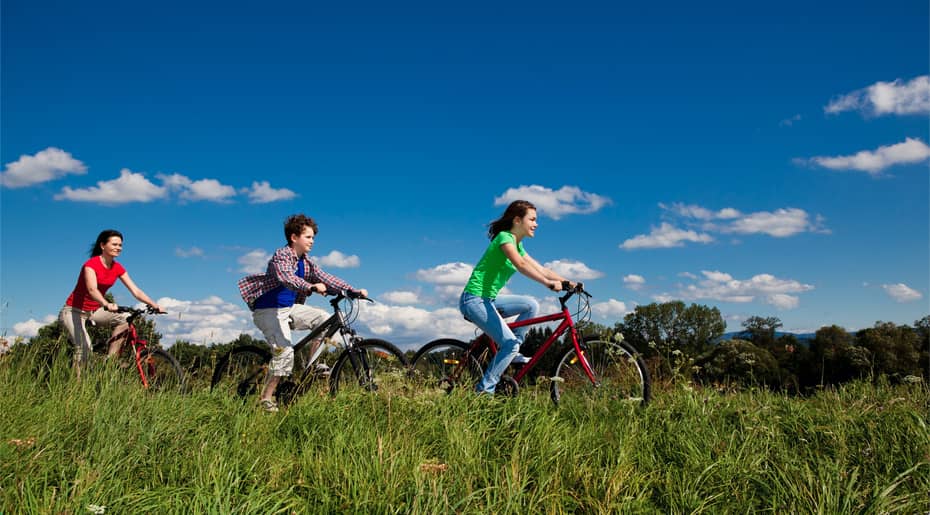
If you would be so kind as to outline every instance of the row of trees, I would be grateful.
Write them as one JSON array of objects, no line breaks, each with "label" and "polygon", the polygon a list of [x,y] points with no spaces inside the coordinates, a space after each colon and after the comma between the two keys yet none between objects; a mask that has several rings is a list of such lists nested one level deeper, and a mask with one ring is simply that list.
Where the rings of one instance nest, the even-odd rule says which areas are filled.
[{"label": "row of trees", "polygon": [[[930,380],[930,315],[919,320],[911,326],[879,321],[872,327],[852,333],[836,325],[822,327],[812,338],[800,340],[795,335],[779,333],[782,323],[777,317],[751,317],[742,323],[744,331],[724,339],[726,324],[717,308],[675,301],[638,306],[612,327],[584,321],[577,326],[583,334],[615,339],[619,335],[645,357],[656,382],[691,381],[707,384],[755,384],[796,392],[866,377],[886,377],[893,382]],[[208,379],[219,356],[235,345],[265,343],[243,333],[234,341],[207,347],[182,341],[174,343],[170,351],[188,371],[193,380]],[[46,355],[61,348],[67,337],[62,324],[58,320],[40,329],[30,346]],[[531,353],[552,333],[550,328],[529,330],[522,352]],[[140,320],[137,327],[150,344],[159,344],[161,338],[151,320]],[[103,329],[92,327],[90,331],[94,342],[105,342],[107,335]],[[547,373],[550,365],[544,361],[537,369],[540,373]],[[554,361],[557,353],[550,353],[547,358]]]}]

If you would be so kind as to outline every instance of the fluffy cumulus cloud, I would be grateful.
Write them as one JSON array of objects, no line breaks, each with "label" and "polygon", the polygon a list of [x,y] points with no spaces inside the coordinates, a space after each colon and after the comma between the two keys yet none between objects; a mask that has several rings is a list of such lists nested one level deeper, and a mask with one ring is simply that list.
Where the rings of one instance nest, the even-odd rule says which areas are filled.
[{"label": "fluffy cumulus cloud", "polygon": [[273,189],[268,181],[257,181],[252,183],[251,187],[243,190],[247,195],[251,203],[267,203],[285,200],[289,200],[294,198],[298,195],[293,191],[286,188]]},{"label": "fluffy cumulus cloud", "polygon": [[360,258],[356,255],[347,255],[337,250],[333,250],[327,255],[318,257],[316,256],[311,257],[312,260],[325,267],[346,268],[356,268],[360,266]]},{"label": "fluffy cumulus cloud", "polygon": [[910,287],[903,283],[899,283],[895,284],[883,284],[882,287],[889,296],[897,302],[902,303],[917,301],[923,298],[923,295],[918,291]]},{"label": "fluffy cumulus cloud", "polygon": [[632,311],[630,308],[629,310],[624,302],[612,298],[605,302],[593,303],[591,307],[593,314],[602,320],[606,320],[610,322],[618,322],[622,320],[624,316]]},{"label": "fluffy cumulus cloud", "polygon": [[792,309],[799,306],[799,298],[796,294],[813,290],[814,286],[790,279],[781,279],[769,274],[759,274],[744,280],[736,279],[729,274],[718,271],[702,271],[703,279],[696,280],[693,284],[683,285],[675,297],[691,300],[705,299],[725,302],[742,303],[752,302],[757,300],[774,306],[779,309]]},{"label": "fluffy cumulus cloud", "polygon": [[574,260],[562,259],[564,260],[557,260],[545,263],[544,266],[554,271],[560,275],[574,281],[582,281],[600,278],[605,275],[601,272],[590,268],[582,262]]},{"label": "fluffy cumulus cloud", "polygon": [[149,181],[143,174],[133,172],[128,169],[123,169],[117,179],[106,181],[98,181],[96,187],[82,188],[73,189],[67,186],[62,189],[60,193],[55,195],[55,200],[67,200],[81,202],[92,202],[104,204],[121,204],[133,202],[149,202],[167,197],[167,187],[158,186]]},{"label": "fluffy cumulus cloud", "polygon": [[452,338],[467,340],[475,336],[475,326],[465,320],[457,308],[441,308],[432,311],[411,306],[380,304],[368,304],[361,308],[357,322],[360,327],[360,332],[388,340],[397,345],[403,350],[415,349],[437,338]]},{"label": "fluffy cumulus cloud", "polygon": [[208,179],[192,180],[185,176],[178,174],[165,175],[165,174],[156,175],[168,189],[178,192],[180,198],[192,201],[229,202],[236,194],[235,188],[231,186],[223,184],[215,179]]},{"label": "fluffy cumulus cloud", "polygon": [[906,81],[898,79],[892,82],[884,82],[880,81],[868,87],[842,95],[832,100],[824,109],[827,114],[834,114],[847,111],[858,111],[865,115],[877,116],[886,115],[923,115],[930,114],[930,76],[925,75]]},{"label": "fluffy cumulus cloud", "polygon": [[593,193],[585,192],[574,186],[563,186],[559,191],[537,185],[530,185],[511,188],[495,199],[495,206],[505,206],[516,200],[527,200],[535,205],[539,214],[544,215],[556,220],[570,214],[585,214],[594,213],[612,202],[609,198]]},{"label": "fluffy cumulus cloud", "polygon": [[795,163],[814,165],[833,170],[842,171],[859,171],[867,173],[874,177],[880,176],[883,171],[892,166],[919,163],[930,158],[930,146],[917,138],[906,138],[904,142],[885,146],[881,146],[874,150],[863,150],[851,155],[829,156],[817,156],[806,159],[795,159]]},{"label": "fluffy cumulus cloud", "polygon": [[418,270],[415,275],[416,279],[425,282],[440,285],[464,286],[467,282],[473,270],[473,266],[462,262],[449,263],[442,264],[432,268]]},{"label": "fluffy cumulus cloud", "polygon": [[242,302],[231,303],[215,296],[193,301],[175,299],[167,297],[157,299],[158,304],[169,313],[154,317],[157,331],[161,333],[163,345],[169,346],[180,340],[200,345],[207,345],[230,342],[243,333],[261,338],[261,335],[252,323],[250,312]]},{"label": "fluffy cumulus cloud", "polygon": [[623,281],[625,286],[630,289],[636,291],[642,289],[645,284],[645,280],[642,276],[635,274],[631,274],[624,276]]},{"label": "fluffy cumulus cloud", "polygon": [[54,322],[57,318],[57,316],[51,314],[46,316],[41,320],[30,319],[26,321],[13,324],[13,336],[16,337],[31,338],[37,336],[40,328]]},{"label": "fluffy cumulus cloud", "polygon": [[381,298],[388,303],[407,305],[417,304],[419,300],[417,293],[410,291],[389,291],[381,295]]},{"label": "fluffy cumulus cloud", "polygon": [[621,249],[630,250],[656,248],[663,248],[682,247],[687,242],[702,243],[704,244],[713,242],[714,238],[710,234],[704,233],[700,233],[694,230],[689,230],[676,227],[664,221],[659,227],[653,227],[649,234],[638,235],[632,238],[625,240],[620,246]]},{"label": "fluffy cumulus cloud", "polygon": [[240,266],[239,271],[251,274],[262,273],[266,270],[268,262],[271,257],[269,253],[261,249],[257,249],[249,252],[244,255],[239,257],[237,261]]},{"label": "fluffy cumulus cloud", "polygon": [[805,232],[824,233],[830,232],[824,225],[824,218],[819,215],[812,216],[804,210],[797,208],[781,208],[771,212],[765,211],[746,213],[731,207],[714,210],[702,206],[679,203],[668,205],[660,203],[659,207],[663,209],[665,217],[672,219],[674,223],[664,222],[658,227],[653,227],[649,234],[638,235],[623,242],[620,247],[627,250],[650,248],[663,248],[680,247],[687,243],[709,243],[717,240],[712,234],[764,234],[774,237],[786,237]]},{"label": "fluffy cumulus cloud", "polygon": [[50,147],[33,155],[21,155],[17,161],[7,163],[5,169],[0,175],[0,185],[10,188],[17,188],[30,186],[50,181],[70,174],[79,175],[85,174],[87,170],[86,166],[66,151],[54,147]]}]

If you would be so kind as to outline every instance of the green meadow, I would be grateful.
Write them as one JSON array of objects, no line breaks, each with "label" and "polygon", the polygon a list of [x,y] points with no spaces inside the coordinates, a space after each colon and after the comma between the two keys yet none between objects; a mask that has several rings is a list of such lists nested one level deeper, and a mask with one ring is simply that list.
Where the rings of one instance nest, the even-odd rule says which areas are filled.
[{"label": "green meadow", "polygon": [[554,407],[544,393],[529,391],[510,399],[476,397],[465,392],[443,395],[406,389],[367,395],[305,395],[277,414],[264,413],[254,404],[214,394],[195,383],[187,394],[145,392],[128,371],[99,365],[79,383],[65,364],[39,374],[28,356],[0,358],[0,512],[68,514],[101,513],[522,513],[930,513],[930,397],[926,384],[852,383],[803,398],[754,389],[728,393],[682,385],[659,386],[652,403],[644,408],[612,401]]}]

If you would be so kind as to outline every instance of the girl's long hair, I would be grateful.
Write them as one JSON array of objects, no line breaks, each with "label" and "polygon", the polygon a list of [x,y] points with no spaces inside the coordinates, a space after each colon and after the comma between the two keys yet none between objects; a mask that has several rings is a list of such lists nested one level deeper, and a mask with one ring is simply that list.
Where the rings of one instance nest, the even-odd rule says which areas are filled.
[{"label": "girl's long hair", "polygon": [[92,246],[90,250],[90,257],[98,256],[102,254],[102,250],[101,245],[106,243],[111,237],[119,237],[122,241],[123,236],[118,230],[109,229],[101,232]]},{"label": "girl's long hair", "polygon": [[493,240],[501,231],[508,231],[512,228],[514,218],[519,217],[524,217],[529,209],[536,209],[535,205],[528,201],[524,200],[515,200],[506,209],[504,213],[496,220],[488,224],[488,237]]}]

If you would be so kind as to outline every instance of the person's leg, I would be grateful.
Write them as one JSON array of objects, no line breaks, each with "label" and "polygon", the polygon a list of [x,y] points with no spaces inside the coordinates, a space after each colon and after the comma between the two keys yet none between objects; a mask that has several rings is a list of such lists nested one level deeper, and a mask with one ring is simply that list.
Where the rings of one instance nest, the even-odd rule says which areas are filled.
[{"label": "person's leg", "polygon": [[79,381],[82,369],[88,365],[92,352],[92,347],[90,343],[90,336],[86,329],[85,322],[90,315],[70,306],[64,306],[61,311],[59,317],[65,327],[73,347],[73,359],[72,364]]},{"label": "person's leg", "polygon": [[[307,330],[311,331],[327,320],[330,314],[324,310],[305,305],[294,305],[291,312],[291,328],[295,330]],[[311,342],[308,351],[310,357],[309,364],[315,363],[325,349],[322,343],[322,337]]]},{"label": "person's leg", "polygon": [[[499,295],[494,301],[497,310],[504,319],[517,315],[516,321],[522,321],[536,317],[539,311],[539,306],[537,301],[532,297],[521,295]],[[521,345],[529,328],[527,325],[513,330],[514,336],[519,340]],[[526,363],[530,359],[522,354],[517,354],[514,359],[514,363]]]},{"label": "person's leg", "polygon": [[464,316],[488,334],[498,344],[498,351],[492,359],[481,381],[475,389],[481,393],[494,393],[497,384],[501,376],[512,360],[518,353],[520,342],[514,335],[497,310],[494,301],[466,293],[460,299],[460,309]]},{"label": "person's leg", "polygon": [[291,308],[265,308],[253,311],[253,322],[262,332],[272,351],[272,357],[265,386],[261,395],[261,401],[271,401],[281,377],[290,375],[293,369],[294,357],[291,341],[291,333],[289,320]]},{"label": "person's leg", "polygon": [[119,353],[122,347],[127,341],[130,334],[128,322],[129,313],[117,313],[106,311],[102,307],[93,312],[90,318],[95,324],[105,327],[111,328],[111,335],[107,342],[108,351],[107,358]]}]

